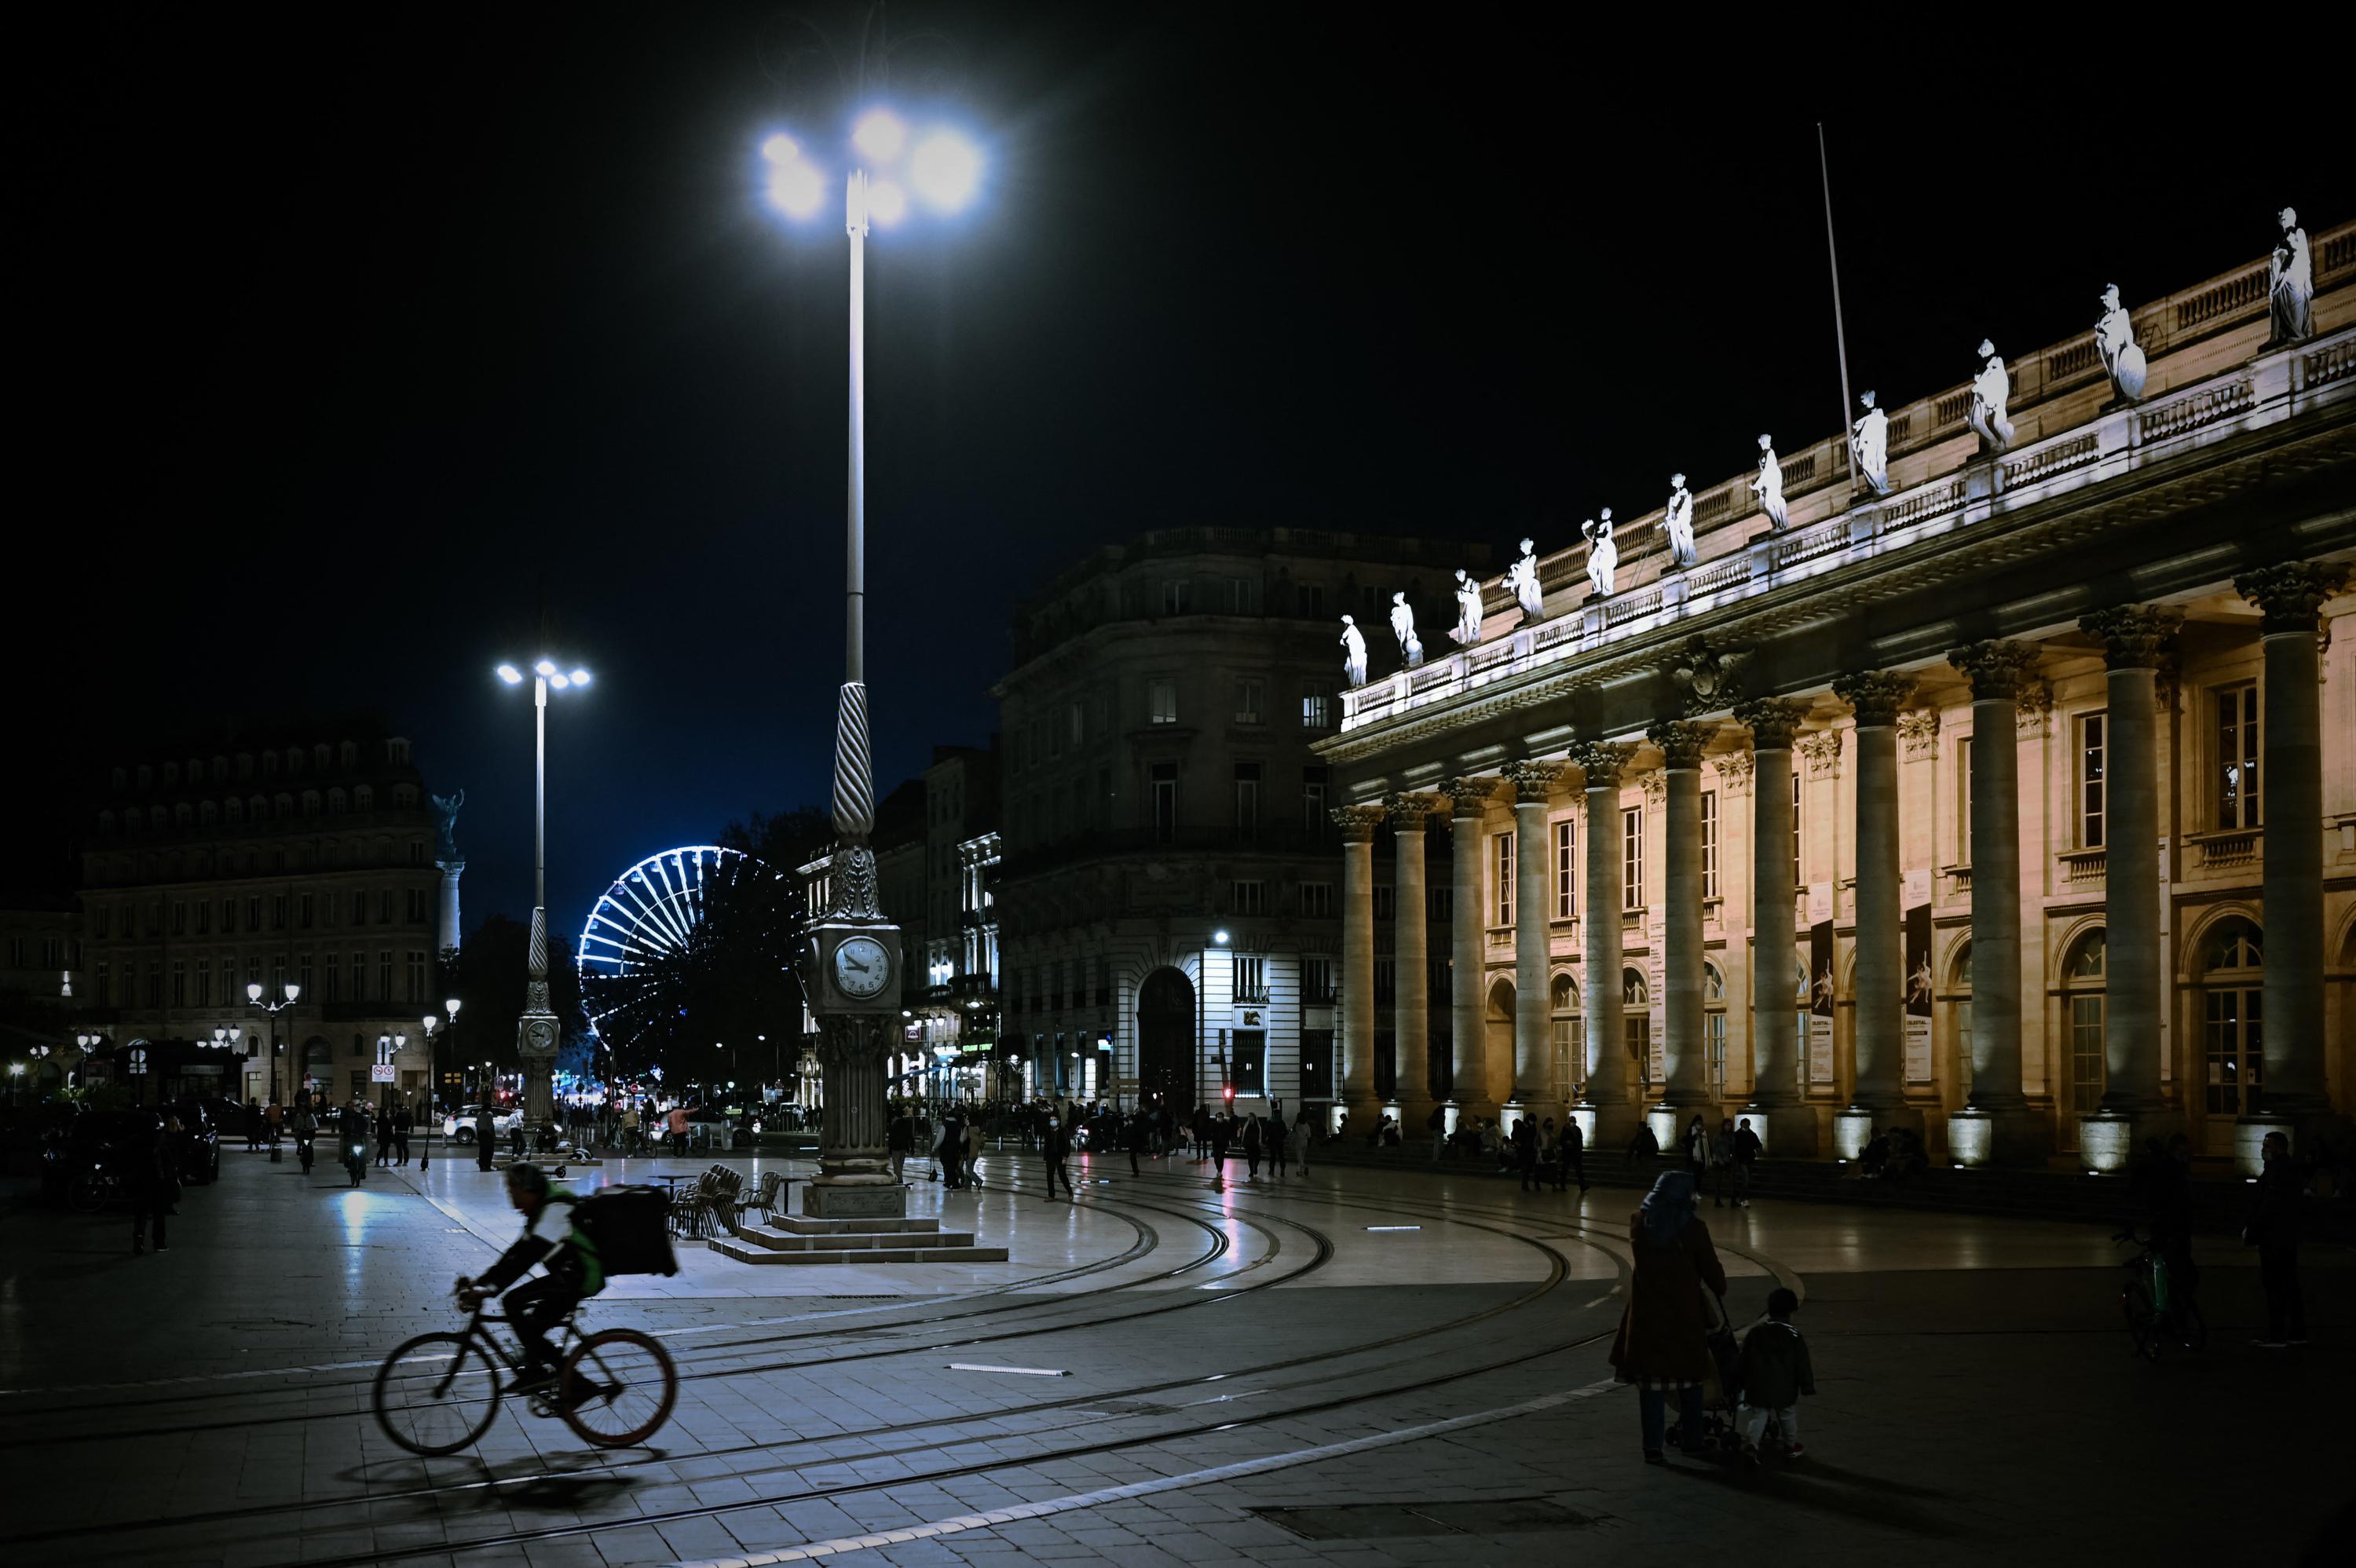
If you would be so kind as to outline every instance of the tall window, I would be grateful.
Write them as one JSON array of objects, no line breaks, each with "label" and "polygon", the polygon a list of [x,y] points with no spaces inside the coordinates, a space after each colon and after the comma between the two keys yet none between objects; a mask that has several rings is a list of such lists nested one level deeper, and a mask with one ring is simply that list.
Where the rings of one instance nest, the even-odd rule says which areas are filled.
[{"label": "tall window", "polygon": [[1972,814],[1973,803],[1972,782],[1972,737],[1965,736],[1959,740],[1957,752],[1959,805],[1957,859],[1959,864],[1969,865],[1972,860]]},{"label": "tall window", "polygon": [[350,978],[349,999],[355,1003],[366,1000],[366,954],[360,951],[355,951],[350,955],[349,975]]},{"label": "tall window", "polygon": [[2089,848],[2104,846],[2105,726],[2104,714],[2087,714],[2079,720],[2078,777],[2077,781],[2079,846]]},{"label": "tall window", "polygon": [[1374,963],[1374,999],[1377,1006],[1395,1005],[1397,993],[1397,959],[1390,956],[1377,956]]},{"label": "tall window", "polygon": [[2100,930],[2085,933],[2072,948],[2064,965],[2064,982],[2067,991],[2074,1101],[2077,1113],[2083,1117],[2099,1110],[2106,1086],[2106,1063],[2104,1045],[2105,997],[2103,988],[2106,965],[2105,934]]},{"label": "tall window", "polygon": [[176,958],[172,960],[171,976],[171,1000],[175,1007],[185,1007],[187,1002],[187,965],[186,960]]},{"label": "tall window", "polygon": [[1699,797],[1699,815],[1702,851],[1702,897],[1707,900],[1720,897],[1718,807],[1715,791],[1703,791]]},{"label": "tall window", "polygon": [[1171,679],[1153,679],[1147,682],[1149,722],[1155,724],[1175,724],[1178,720],[1178,713],[1175,681]]},{"label": "tall window", "polygon": [[2253,684],[2215,692],[2217,828],[2223,830],[2255,827],[2261,824],[2259,777],[2259,718],[2257,688]]},{"label": "tall window", "polygon": [[1175,763],[1152,763],[1153,819],[1157,840],[1165,843],[1175,842],[1178,824],[1178,768]]},{"label": "tall window", "polygon": [[1076,750],[1083,745],[1086,736],[1086,710],[1083,703],[1076,699],[1067,702],[1066,729],[1068,744]]},{"label": "tall window", "polygon": [[2235,916],[2222,921],[2208,937],[2203,951],[2205,1096],[2208,1114],[2222,1117],[2256,1115],[2262,1111],[2263,1065],[2262,937],[2258,928],[2245,918]]},{"label": "tall window", "polygon": [[1302,916],[1316,918],[1330,917],[1333,912],[1333,888],[1331,882],[1304,882],[1300,885],[1300,912]]},{"label": "tall window", "polygon": [[1396,919],[1396,886],[1389,883],[1378,883],[1373,888],[1371,896],[1373,917],[1378,921],[1390,921]]},{"label": "tall window", "polygon": [[1703,1041],[1706,1082],[1710,1098],[1723,1101],[1727,1096],[1727,1056],[1728,1019],[1726,988],[1722,974],[1714,965],[1705,965]]},{"label": "tall window", "polygon": [[412,951],[407,954],[405,965],[406,998],[412,1004],[422,1004],[425,998],[426,983],[425,976],[425,955],[421,951]]},{"label": "tall window", "polygon": [[1333,699],[1323,692],[1308,692],[1303,695],[1301,708],[1301,722],[1304,729],[1323,730],[1333,727]]},{"label": "tall window", "polygon": [[1264,683],[1258,679],[1241,679],[1236,682],[1236,699],[1235,720],[1237,724],[1255,725],[1262,723],[1264,712]]},{"label": "tall window", "polygon": [[[298,957],[297,980],[305,997],[316,996],[314,989],[314,955],[306,950]],[[330,963],[329,973],[333,974],[333,966]]]},{"label": "tall window", "polygon": [[1235,763],[1233,785],[1236,832],[1239,839],[1248,842],[1258,838],[1260,819],[1259,804],[1261,775],[1261,764],[1255,762]]},{"label": "tall window", "polygon": [[1492,903],[1494,926],[1511,926],[1514,923],[1514,834],[1510,831],[1494,835]]},{"label": "tall window", "polygon": [[1651,1048],[1648,987],[1640,971],[1629,969],[1623,972],[1623,1029],[1625,1046],[1638,1071],[1648,1098],[1654,1079]]},{"label": "tall window", "polygon": [[1231,884],[1231,901],[1233,912],[1239,915],[1256,915],[1264,912],[1265,881],[1256,879],[1235,880]]},{"label": "tall window", "polygon": [[1302,805],[1305,834],[1310,843],[1322,843],[1331,820],[1328,812],[1328,770],[1324,765],[1305,765],[1302,771]]},{"label": "tall window", "polygon": [[1583,1020],[1579,1015],[1579,994],[1574,981],[1567,975],[1555,976],[1550,987],[1550,1013],[1557,1080],[1574,1097],[1583,1092],[1585,1075]]},{"label": "tall window", "polygon": [[1554,919],[1569,920],[1576,916],[1576,818],[1565,817],[1555,822],[1555,846],[1556,905]]},{"label": "tall window", "polygon": [[200,1008],[209,1007],[211,1003],[211,971],[210,959],[199,958],[196,964],[196,1005]]},{"label": "tall window", "polygon": [[1644,908],[1644,807],[1623,808],[1623,909]]},{"label": "tall window", "polygon": [[1236,954],[1232,959],[1233,1000],[1239,1003],[1267,1002],[1269,997],[1266,957],[1259,955]]},{"label": "tall window", "polygon": [[1305,1006],[1330,1006],[1334,999],[1334,960],[1329,955],[1305,955],[1301,961],[1302,987],[1303,991],[1302,1001]]},{"label": "tall window", "polygon": [[1165,614],[1182,614],[1187,613],[1189,607],[1191,583],[1184,580],[1169,580],[1162,583],[1162,610]]}]

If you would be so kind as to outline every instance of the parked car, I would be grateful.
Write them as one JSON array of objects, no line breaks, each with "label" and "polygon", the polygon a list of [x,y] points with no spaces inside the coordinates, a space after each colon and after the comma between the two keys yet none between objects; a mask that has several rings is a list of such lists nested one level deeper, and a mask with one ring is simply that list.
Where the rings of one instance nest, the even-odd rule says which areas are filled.
[{"label": "parked car", "polygon": [[207,1185],[218,1179],[220,1168],[220,1137],[227,1125],[225,1103],[216,1100],[198,1101],[191,1099],[179,1102],[170,1108],[181,1124],[178,1136],[182,1181]]},{"label": "parked car", "polygon": [[[461,1145],[471,1145],[476,1141],[477,1126],[484,1115],[485,1107],[478,1104],[466,1106],[444,1118],[443,1132],[444,1136]],[[523,1115],[520,1107],[503,1110],[494,1109],[489,1113],[489,1124],[493,1138],[502,1138],[522,1124]]]}]

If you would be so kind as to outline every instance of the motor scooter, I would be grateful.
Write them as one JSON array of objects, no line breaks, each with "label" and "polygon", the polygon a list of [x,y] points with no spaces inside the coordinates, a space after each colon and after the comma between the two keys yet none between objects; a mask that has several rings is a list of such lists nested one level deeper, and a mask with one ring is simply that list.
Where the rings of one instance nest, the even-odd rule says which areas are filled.
[{"label": "motor scooter", "polygon": [[306,1176],[311,1172],[315,1160],[315,1138],[314,1135],[298,1133],[295,1139],[299,1162],[302,1169]]},{"label": "motor scooter", "polygon": [[356,1141],[346,1144],[345,1157],[350,1179],[350,1185],[355,1188],[363,1183],[368,1167],[367,1150],[365,1143]]}]

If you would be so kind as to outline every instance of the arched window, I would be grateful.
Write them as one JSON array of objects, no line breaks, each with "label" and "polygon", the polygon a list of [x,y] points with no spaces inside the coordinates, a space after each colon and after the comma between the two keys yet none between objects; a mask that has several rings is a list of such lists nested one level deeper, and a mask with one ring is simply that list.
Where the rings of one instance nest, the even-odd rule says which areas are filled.
[{"label": "arched window", "polygon": [[2229,916],[2213,926],[2202,941],[2201,962],[2204,999],[2204,1107],[2211,1119],[2209,1147],[2212,1153],[2231,1148],[2231,1119],[2262,1112],[2262,980],[2263,947],[2261,929],[2244,916]]},{"label": "arched window", "polygon": [[238,797],[230,796],[223,804],[223,810],[226,822],[232,825],[241,824],[243,819],[243,804]]},{"label": "arched window", "polygon": [[359,811],[371,811],[373,807],[373,796],[372,786],[366,784],[356,785],[353,794],[354,809]]},{"label": "arched window", "polygon": [[327,804],[328,814],[339,816],[345,813],[348,803],[346,792],[340,785],[329,789],[327,793]]},{"label": "arched window", "polygon": [[1957,944],[1947,969],[1947,987],[1942,997],[1949,1015],[1961,1095],[1967,1104],[1971,1091],[1973,1066],[1971,972],[1971,941],[1967,937]]},{"label": "arched window", "polygon": [[1727,1095],[1727,1058],[1728,1018],[1726,987],[1723,976],[1715,965],[1705,963],[1703,1038],[1706,1079],[1711,1098],[1723,1101]]},{"label": "arched window", "polygon": [[1623,971],[1623,1033],[1629,1056],[1636,1064],[1646,1099],[1650,1100],[1653,1083],[1657,1075],[1654,1070],[1649,1013],[1649,988],[1642,972],[1632,968]]},{"label": "arched window", "polygon": [[1585,1078],[1583,1019],[1580,1015],[1580,998],[1577,986],[1569,975],[1558,975],[1552,980],[1550,990],[1550,1008],[1557,1082],[1566,1086],[1566,1093],[1574,1098],[1583,1093]]},{"label": "arched window", "polygon": [[2079,1116],[2090,1115],[2099,1109],[2106,1086],[2106,1065],[2104,1043],[2105,1000],[2106,943],[2104,931],[2097,929],[2083,933],[2068,951],[2063,966],[2074,1104]]}]

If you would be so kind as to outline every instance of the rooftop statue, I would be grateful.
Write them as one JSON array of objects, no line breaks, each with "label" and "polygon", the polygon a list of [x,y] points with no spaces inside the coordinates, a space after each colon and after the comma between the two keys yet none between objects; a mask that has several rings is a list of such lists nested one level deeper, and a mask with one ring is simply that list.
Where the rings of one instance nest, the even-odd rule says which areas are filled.
[{"label": "rooftop statue", "polygon": [[1405,592],[1395,592],[1389,619],[1408,668],[1420,667],[1424,661],[1423,649],[1416,630],[1412,607],[1408,604]]},{"label": "rooftop statue", "polygon": [[1596,597],[1607,597],[1613,592],[1617,555],[1611,508],[1601,510],[1600,520],[1591,519],[1582,524],[1581,532],[1590,544],[1586,566],[1587,573]]},{"label": "rooftop statue", "polygon": [[1970,406],[1966,417],[1967,424],[1980,436],[1983,453],[1998,453],[2009,448],[2016,428],[2005,414],[2009,392],[2008,374],[2001,357],[1997,354],[1991,340],[1984,339],[1977,350],[1985,358],[1984,366],[1972,383]]},{"label": "rooftop statue", "polygon": [[1686,485],[1686,475],[1679,472],[1671,477],[1672,492],[1666,506],[1663,525],[1673,562],[1679,568],[1687,568],[1696,563],[1697,553],[1693,527],[1693,498]]},{"label": "rooftop statue", "polygon": [[2106,285],[2102,296],[2103,313],[2094,326],[2096,346],[2119,400],[2130,402],[2139,400],[2146,382],[2147,368],[2145,355],[2135,340],[2131,318],[2121,304],[2118,287],[2114,283]]},{"label": "rooftop statue", "polygon": [[1772,446],[1772,435],[1763,433],[1757,439],[1761,453],[1758,476],[1749,486],[1759,496],[1762,507],[1769,517],[1775,530],[1782,531],[1787,525],[1787,511],[1781,465]]},{"label": "rooftop statue", "polygon": [[2304,229],[2298,226],[2296,209],[2286,207],[2277,215],[2283,232],[2269,259],[2268,272],[2272,325],[2271,344],[2280,344],[2300,340],[2312,333],[2310,306],[2314,288],[2308,240]]},{"label": "rooftop statue", "polygon": [[1521,556],[1505,572],[1505,583],[1512,590],[1526,621],[1536,621],[1543,618],[1543,593],[1533,540],[1526,538],[1520,541]]},{"label": "rooftop statue", "polygon": [[1344,629],[1340,641],[1344,650],[1344,669],[1347,685],[1354,687],[1365,685],[1367,677],[1368,659],[1366,645],[1363,635],[1356,626],[1353,616],[1344,613],[1341,618]]},{"label": "rooftop statue", "polygon": [[1878,496],[1886,496],[1890,489],[1888,470],[1888,414],[1876,406],[1876,391],[1869,389],[1861,394],[1858,400],[1865,411],[1856,421],[1851,433],[1852,454],[1857,472]]},{"label": "rooftop statue", "polygon": [[457,816],[465,802],[465,791],[461,789],[447,796],[429,795],[428,798],[437,827],[436,861],[455,861],[461,859],[455,842],[455,825]]},{"label": "rooftop statue", "polygon": [[1457,622],[1451,634],[1452,639],[1460,645],[1469,646],[1476,645],[1480,640],[1483,616],[1483,594],[1480,581],[1462,568],[1455,571],[1457,586],[1455,592],[1458,608]]}]

